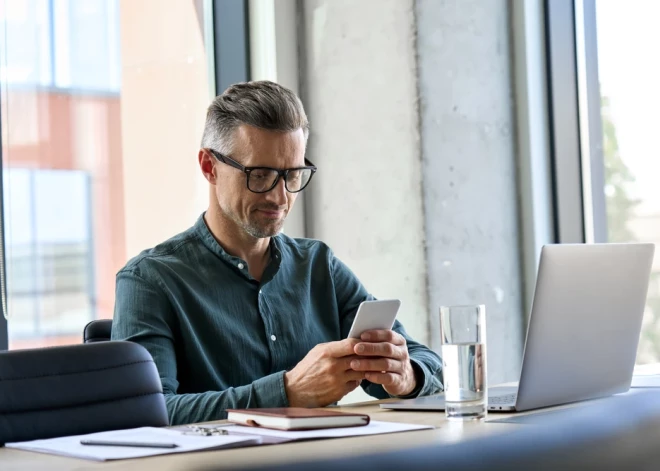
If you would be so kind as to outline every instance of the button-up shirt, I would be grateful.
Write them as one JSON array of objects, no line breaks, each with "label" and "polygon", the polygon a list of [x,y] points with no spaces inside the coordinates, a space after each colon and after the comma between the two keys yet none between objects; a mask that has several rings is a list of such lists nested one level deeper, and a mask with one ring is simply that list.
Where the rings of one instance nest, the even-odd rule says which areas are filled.
[{"label": "button-up shirt", "polygon": [[[347,266],[336,257],[328,246],[317,240],[291,238],[281,233],[270,239],[270,260],[260,282],[250,275],[245,261],[226,252],[210,232],[202,215],[192,228],[135,257],[116,275],[116,295],[112,339],[136,341],[150,352],[159,371],[171,424],[179,424],[224,419],[228,408],[269,407],[289,406],[284,384],[284,373],[292,368],[317,344],[346,338],[360,302],[373,298]],[[442,362],[437,354],[409,337],[400,323],[396,322],[393,329],[405,337],[417,380],[416,389],[409,397],[439,392],[442,388]],[[368,394],[378,398],[390,397],[381,386],[364,380],[361,385]]]}]

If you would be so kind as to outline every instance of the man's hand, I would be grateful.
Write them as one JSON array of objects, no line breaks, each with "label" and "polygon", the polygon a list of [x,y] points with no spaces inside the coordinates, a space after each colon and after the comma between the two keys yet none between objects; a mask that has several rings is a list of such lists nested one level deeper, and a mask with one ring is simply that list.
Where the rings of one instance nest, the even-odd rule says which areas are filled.
[{"label": "man's hand", "polygon": [[352,360],[350,366],[353,370],[365,373],[365,379],[373,383],[381,384],[387,393],[392,395],[403,396],[411,393],[416,388],[416,379],[409,355],[405,338],[396,332],[389,330],[373,330],[361,334],[361,341],[355,345],[354,352],[361,357],[374,357],[372,358],[356,358]]},{"label": "man's hand", "polygon": [[290,406],[295,407],[324,407],[337,401],[356,388],[365,377],[365,373],[351,369],[351,361],[356,358],[354,354],[354,348],[361,341],[356,339],[343,339],[345,340],[320,344],[313,348],[292,370],[285,373],[285,387]]}]

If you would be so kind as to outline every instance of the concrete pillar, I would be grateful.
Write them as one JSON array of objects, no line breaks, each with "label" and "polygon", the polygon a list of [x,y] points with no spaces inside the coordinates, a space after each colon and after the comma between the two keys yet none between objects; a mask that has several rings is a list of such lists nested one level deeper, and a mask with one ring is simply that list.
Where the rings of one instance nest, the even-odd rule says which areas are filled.
[{"label": "concrete pillar", "polygon": [[416,4],[419,81],[426,232],[428,252],[427,256],[432,344],[437,347],[439,343],[438,306],[445,304],[484,303],[487,309],[488,371],[490,384],[517,379],[522,349],[522,289],[516,175],[509,2],[505,0],[465,0],[450,2],[418,0]]},{"label": "concrete pillar", "polygon": [[320,168],[306,194],[306,219],[307,235],[327,242],[335,252],[358,276],[370,292],[379,298],[400,298],[403,302],[399,318],[413,337],[423,342],[428,342],[428,316],[416,81],[413,0],[307,0],[301,3],[303,30],[301,36],[304,53],[301,58],[301,93],[310,121],[308,157]]}]

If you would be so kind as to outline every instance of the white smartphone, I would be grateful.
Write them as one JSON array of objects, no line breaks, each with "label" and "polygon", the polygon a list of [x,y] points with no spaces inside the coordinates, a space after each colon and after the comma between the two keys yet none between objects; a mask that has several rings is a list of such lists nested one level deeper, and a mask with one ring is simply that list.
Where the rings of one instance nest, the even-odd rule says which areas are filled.
[{"label": "white smartphone", "polygon": [[395,299],[391,300],[381,300],[365,301],[360,304],[347,338],[352,338],[359,339],[362,333],[371,330],[390,330],[394,323],[401,304],[400,300]]}]

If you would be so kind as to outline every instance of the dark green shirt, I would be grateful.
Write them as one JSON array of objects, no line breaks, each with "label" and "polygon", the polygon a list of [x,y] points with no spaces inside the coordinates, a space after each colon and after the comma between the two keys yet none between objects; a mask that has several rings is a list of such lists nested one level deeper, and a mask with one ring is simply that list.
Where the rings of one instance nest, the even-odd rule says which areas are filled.
[{"label": "dark green shirt", "polygon": [[[317,344],[346,338],[359,304],[371,297],[357,278],[322,242],[309,239],[293,239],[283,234],[271,238],[271,259],[260,282],[250,276],[246,262],[225,252],[212,235],[201,216],[192,228],[135,257],[117,274],[115,306],[112,339],[136,341],[150,352],[159,370],[171,424],[191,423],[226,418],[226,408],[271,407],[289,406],[284,385],[284,373],[292,368]],[[411,339],[398,321],[393,329],[405,336],[419,385],[411,396],[436,393],[442,389],[442,363],[437,354]],[[378,398],[390,397],[382,387],[364,380],[361,385],[367,393]]]}]

